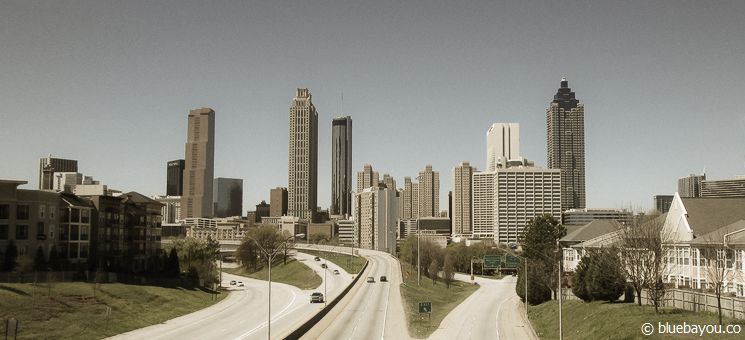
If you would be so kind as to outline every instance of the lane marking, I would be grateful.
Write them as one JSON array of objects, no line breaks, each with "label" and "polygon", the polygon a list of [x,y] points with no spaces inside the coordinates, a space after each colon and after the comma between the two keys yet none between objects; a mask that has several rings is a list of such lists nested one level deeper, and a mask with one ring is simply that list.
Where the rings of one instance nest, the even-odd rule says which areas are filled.
[{"label": "lane marking", "polygon": [[[297,293],[293,290],[291,290],[293,297],[288,305],[273,317],[272,317],[270,321],[275,321],[286,315],[281,314],[293,305],[297,297]],[[250,335],[267,326],[267,322],[263,322],[257,326],[253,329],[235,338],[235,340],[241,340]]]}]

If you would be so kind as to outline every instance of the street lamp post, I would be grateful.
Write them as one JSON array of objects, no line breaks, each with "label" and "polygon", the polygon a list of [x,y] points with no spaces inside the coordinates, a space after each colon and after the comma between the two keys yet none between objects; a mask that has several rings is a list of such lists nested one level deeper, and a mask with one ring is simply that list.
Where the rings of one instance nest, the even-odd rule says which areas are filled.
[{"label": "street lamp post", "polygon": [[288,242],[292,239],[297,237],[302,238],[305,234],[296,234],[298,235],[291,236],[286,239],[278,246],[274,247],[271,252],[271,253],[262,247],[260,243],[255,239],[249,236],[246,236],[250,239],[255,243],[266,257],[268,262],[268,306],[267,329],[267,339],[271,340],[271,267],[272,261],[278,253],[277,252]]},{"label": "street lamp post", "polygon": [[421,270],[420,265],[420,233],[418,225],[417,227],[417,284],[419,287],[420,283]]}]

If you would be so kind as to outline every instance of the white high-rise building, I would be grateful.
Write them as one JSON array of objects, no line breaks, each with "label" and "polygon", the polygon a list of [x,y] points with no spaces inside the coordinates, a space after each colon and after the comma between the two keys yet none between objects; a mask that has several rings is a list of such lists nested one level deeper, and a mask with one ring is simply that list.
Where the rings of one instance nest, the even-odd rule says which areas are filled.
[{"label": "white high-rise building", "polygon": [[357,172],[357,178],[356,193],[361,193],[364,189],[372,187],[377,187],[379,182],[379,173],[373,170],[372,166],[369,164],[365,164],[362,171]]},{"label": "white high-rise building", "polygon": [[470,165],[469,162],[462,162],[459,166],[455,167],[453,171],[452,213],[452,233],[455,235],[470,235],[472,231],[472,220],[471,216],[472,206],[472,178],[476,168]]},{"label": "white high-rise building", "polygon": [[497,168],[497,164],[500,163],[500,159],[509,160],[520,158],[519,141],[519,123],[494,123],[487,132],[487,166],[486,171],[493,171]]},{"label": "white high-rise building", "polygon": [[419,180],[418,191],[418,212],[416,217],[435,217],[440,215],[439,202],[440,198],[439,193],[440,187],[439,172],[433,171],[431,165],[426,165],[425,170],[419,172],[419,176],[416,178]]},{"label": "white high-rise building", "polygon": [[395,189],[384,188],[380,187],[371,187],[365,189],[359,193],[355,193],[355,203],[354,215],[357,226],[359,247],[365,249],[372,249],[389,253],[394,254],[396,249],[397,222],[399,213],[398,210],[399,204]]},{"label": "white high-rise building", "polygon": [[495,172],[475,172],[472,176],[472,236],[475,238],[494,238],[495,233],[494,214],[495,216],[494,191],[494,182]]}]

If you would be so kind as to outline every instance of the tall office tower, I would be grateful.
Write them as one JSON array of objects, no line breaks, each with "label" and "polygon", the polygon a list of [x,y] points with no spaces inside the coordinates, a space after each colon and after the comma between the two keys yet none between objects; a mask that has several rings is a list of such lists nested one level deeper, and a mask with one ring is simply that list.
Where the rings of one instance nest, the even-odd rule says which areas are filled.
[{"label": "tall office tower", "polygon": [[520,158],[519,143],[519,123],[494,123],[487,132],[487,171],[494,171],[501,159],[508,160]]},{"label": "tall office tower", "polygon": [[472,236],[475,238],[494,238],[495,234],[495,230],[494,217],[495,213],[494,206],[494,183],[495,172],[474,172],[472,176]]},{"label": "tall office tower", "polygon": [[356,192],[359,193],[365,189],[371,187],[377,187],[379,182],[379,175],[377,171],[373,171],[372,165],[365,164],[362,171],[357,172],[357,179]]},{"label": "tall office tower", "polygon": [[181,209],[181,219],[211,217],[213,213],[213,185],[214,163],[215,123],[215,111],[210,108],[203,108],[190,111],[188,118],[187,139],[185,146],[185,167],[183,177],[183,187]]},{"label": "tall office tower", "polygon": [[575,93],[569,88],[567,78],[562,78],[560,87],[546,111],[547,131],[547,163],[549,169],[561,169],[562,195],[562,211],[574,208],[582,208],[586,207],[585,170],[584,105],[575,98]]},{"label": "tall office tower", "polygon": [[382,182],[387,188],[392,189],[397,189],[396,186],[396,182],[394,178],[388,174],[385,174],[384,173]]},{"label": "tall office tower", "polygon": [[183,174],[185,167],[185,160],[181,159],[167,162],[167,181],[166,196],[182,196],[183,192]]},{"label": "tall office tower", "polygon": [[412,205],[413,191],[413,184],[410,177],[406,176],[408,177],[404,177],[404,187],[401,194],[401,215],[400,213],[402,219],[411,219],[417,217],[412,217],[412,209],[413,203]]},{"label": "tall office tower", "polygon": [[359,247],[361,248],[377,250],[395,254],[396,246],[396,237],[398,213],[398,208],[399,204],[395,189],[380,187],[376,186],[367,188],[359,193],[355,193],[355,200],[354,219],[358,225],[359,237]]},{"label": "tall office tower", "polygon": [[287,215],[288,209],[288,195],[287,188],[282,187],[278,187],[270,190],[270,217],[276,217],[283,216]]},{"label": "tall office tower", "polygon": [[439,193],[440,187],[439,176],[439,172],[432,171],[432,165],[426,165],[425,170],[420,172],[418,177],[419,181],[418,196],[418,217],[435,217],[439,215],[439,200],[440,198]]},{"label": "tall office tower", "polygon": [[213,184],[214,212],[214,216],[219,218],[237,216],[242,216],[243,181],[242,179],[230,178],[215,178]]},{"label": "tall office tower", "polygon": [[674,196],[672,195],[656,195],[653,197],[655,209],[662,214],[667,213],[669,210],[671,206]]},{"label": "tall office tower", "polygon": [[71,172],[75,173],[78,172],[78,167],[77,160],[73,160],[57,158],[53,158],[51,154],[48,157],[40,158],[39,167],[39,190],[53,190],[54,182],[54,174],[58,172]]},{"label": "tall office tower", "polygon": [[288,174],[288,214],[302,219],[313,219],[317,206],[317,202],[318,124],[318,115],[312,101],[312,97],[308,88],[298,88],[289,111],[289,151]]},{"label": "tall office tower", "polygon": [[352,120],[350,116],[334,118],[332,124],[332,182],[330,215],[346,215],[351,214],[352,174]]},{"label": "tall office tower", "polygon": [[715,180],[705,180],[701,182],[701,197],[714,198],[725,198],[727,197],[732,198],[745,197],[745,176],[737,176],[733,179]]},{"label": "tall office tower", "polygon": [[472,178],[476,168],[470,165],[469,162],[462,162],[460,165],[455,167],[453,171],[452,207],[450,210],[450,217],[452,221],[452,229],[454,235],[470,235],[472,231],[472,221],[471,217],[472,207]]},{"label": "tall office tower", "polygon": [[706,180],[706,175],[704,174],[699,175],[691,174],[689,176],[678,178],[678,192],[681,198],[691,198],[702,197],[701,190],[702,185],[702,181]]}]

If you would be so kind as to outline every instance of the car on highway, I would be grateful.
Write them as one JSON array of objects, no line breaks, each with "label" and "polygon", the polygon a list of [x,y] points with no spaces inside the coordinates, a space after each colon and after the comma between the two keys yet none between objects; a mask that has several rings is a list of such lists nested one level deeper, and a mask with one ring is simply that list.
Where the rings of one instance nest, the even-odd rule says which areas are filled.
[{"label": "car on highway", "polygon": [[315,292],[311,294],[311,296],[310,303],[314,303],[316,302],[320,303],[324,302],[324,297],[322,293],[318,292]]},{"label": "car on highway", "polygon": [[387,282],[387,277],[385,276],[380,276],[380,281],[383,282]]},{"label": "car on highway", "polygon": [[321,263],[321,267],[325,269],[325,268],[329,268],[328,267],[324,262],[322,265]]},{"label": "car on highway", "polygon": [[239,281],[237,282],[239,287],[244,287],[244,283],[241,281]]},{"label": "car on highway", "polygon": [[367,283],[375,283],[375,281],[374,277],[370,276],[371,277],[367,277]]},{"label": "car on highway", "polygon": [[230,285],[236,285],[236,281],[235,280],[231,280],[233,281],[230,281]]},{"label": "car on highway", "polygon": [[317,255],[314,259],[316,261],[320,261],[320,259]]},{"label": "car on highway", "polygon": [[332,272],[336,275],[339,275],[340,274],[339,270],[336,270],[336,269]]}]

